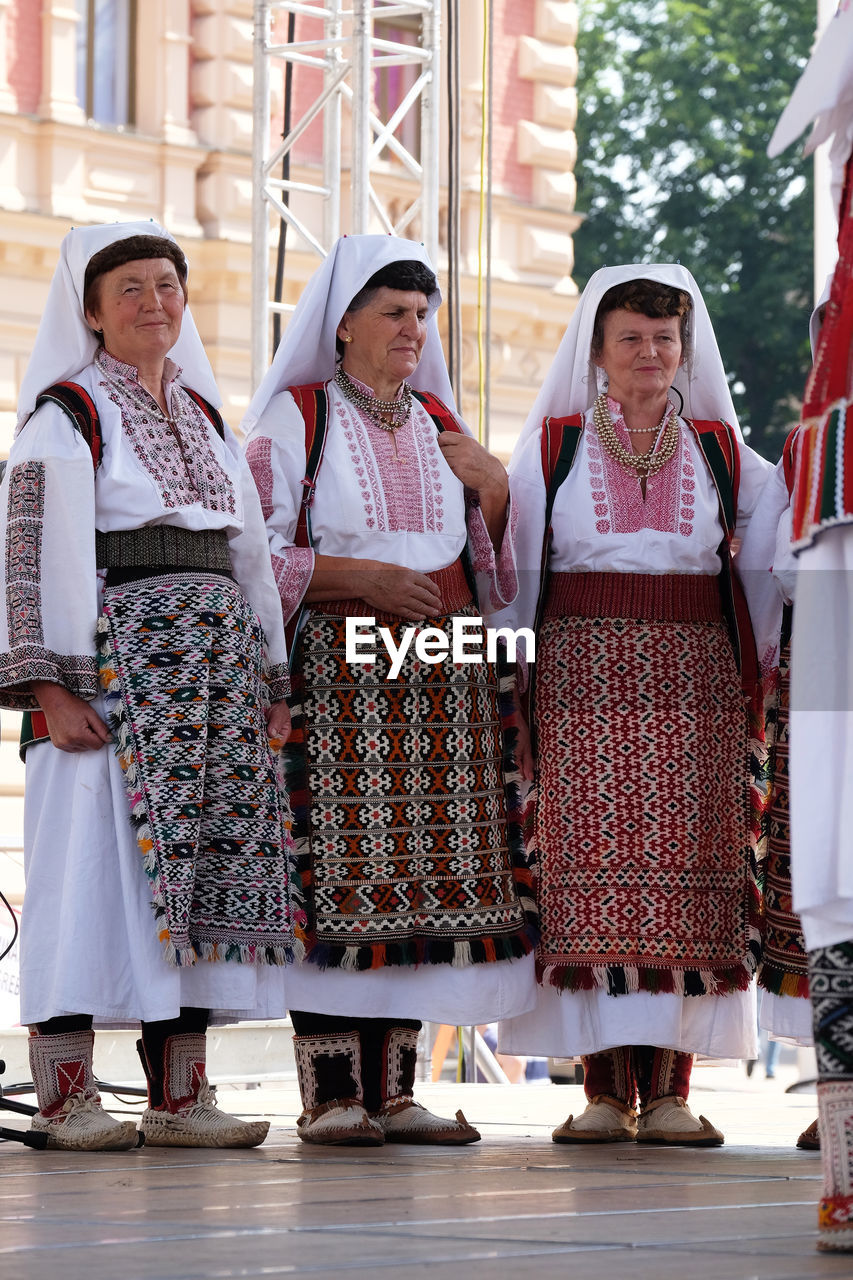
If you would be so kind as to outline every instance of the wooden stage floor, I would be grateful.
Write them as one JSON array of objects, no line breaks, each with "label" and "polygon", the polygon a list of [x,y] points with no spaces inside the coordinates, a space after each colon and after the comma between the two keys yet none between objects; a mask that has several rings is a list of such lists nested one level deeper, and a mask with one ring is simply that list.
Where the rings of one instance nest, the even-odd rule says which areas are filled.
[{"label": "wooden stage floor", "polygon": [[[727,1135],[727,1145],[718,1150],[660,1149],[626,1145],[592,1148],[555,1146],[549,1131],[572,1110],[583,1109],[578,1086],[421,1085],[418,1096],[447,1115],[460,1106],[483,1131],[483,1142],[460,1150],[400,1146],[371,1150],[309,1148],[297,1142],[293,1126],[299,1103],[293,1082],[253,1090],[221,1089],[219,1102],[236,1113],[269,1115],[275,1125],[263,1147],[245,1152],[141,1150],[107,1155],[34,1152],[15,1143],[0,1143],[0,1277],[9,1280],[226,1280],[239,1277],[412,1277],[475,1280],[497,1277],[580,1280],[630,1276],[634,1280],[771,1280],[853,1276],[853,1256],[816,1254],[814,1240],[820,1169],[820,1154],[795,1151],[794,1140],[815,1114],[815,1094],[784,1094],[794,1072],[768,1083],[735,1067],[697,1068],[692,1099]],[[21,1122],[2,1112],[2,1122],[14,1127]]]}]

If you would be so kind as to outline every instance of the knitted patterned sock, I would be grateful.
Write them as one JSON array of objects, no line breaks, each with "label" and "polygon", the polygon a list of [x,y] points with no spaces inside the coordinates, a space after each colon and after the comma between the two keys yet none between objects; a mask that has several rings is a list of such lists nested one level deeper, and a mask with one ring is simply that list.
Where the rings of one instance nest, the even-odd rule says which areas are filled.
[{"label": "knitted patterned sock", "polygon": [[631,1050],[641,1106],[646,1106],[649,1102],[665,1097],[680,1097],[686,1100],[689,1094],[690,1080],[693,1064],[692,1054],[649,1046],[634,1046]]},{"label": "knitted patterned sock", "polygon": [[615,1099],[633,1108],[636,1101],[636,1087],[630,1049],[623,1047],[619,1047],[582,1057],[584,1069],[584,1088],[587,1099],[591,1101],[602,1094]]},{"label": "knitted patterned sock", "polygon": [[815,1041],[818,1064],[818,1101],[824,1181],[823,1196],[819,1209],[819,1250],[853,1252],[853,941],[809,951],[809,974]]}]

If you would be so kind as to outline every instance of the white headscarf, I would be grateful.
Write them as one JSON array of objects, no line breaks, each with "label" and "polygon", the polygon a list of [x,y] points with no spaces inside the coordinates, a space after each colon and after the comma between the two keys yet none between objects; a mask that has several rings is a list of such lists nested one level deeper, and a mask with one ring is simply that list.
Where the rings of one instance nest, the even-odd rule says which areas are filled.
[{"label": "white headscarf", "polygon": [[[241,426],[247,439],[274,396],[292,386],[325,381],[333,377],[336,369],[336,330],[351,301],[372,276],[387,265],[399,261],[417,261],[434,270],[423,245],[414,241],[386,235],[358,235],[341,237],[306,285],[271,364],[250,404]],[[437,289],[428,299],[429,311],[427,335],[419,364],[407,381],[414,389],[433,393],[455,411],[455,404],[437,326],[436,312],[441,302],[441,292]]]},{"label": "white headscarf", "polygon": [[599,385],[598,375],[603,372],[591,361],[591,346],[595,317],[604,294],[613,286],[639,279],[649,280],[687,291],[694,306],[689,318],[690,351],[684,364],[679,369],[673,384],[684,399],[683,416],[693,419],[725,419],[741,437],[727,380],[708,312],[697,284],[689,271],[677,264],[632,264],[599,270],[589,279],[515,447],[514,456],[519,454],[528,438],[539,430],[545,416],[563,416],[585,412],[593,404],[603,387]]},{"label": "white headscarf", "polygon": [[833,205],[837,215],[841,197],[844,169],[853,147],[853,0],[841,0],[837,12],[827,26],[794,90],[768,145],[768,155],[772,158],[780,154],[814,121],[813,129],[803,150],[807,156],[829,138],[833,139],[830,149]]},{"label": "white headscarf", "polygon": [[[152,220],[71,229],[61,242],[59,261],[53,276],[31,356],[21,386],[18,405],[18,429],[34,410],[37,397],[46,387],[63,380],[71,380],[92,362],[98,350],[98,342],[86,321],[83,306],[83,292],[86,267],[96,253],[115,241],[137,235],[157,236],[173,240],[169,232]],[[210,365],[188,306],[184,311],[180,336],[168,355],[182,368],[181,382],[195,390],[216,407],[221,406],[222,400]]]}]

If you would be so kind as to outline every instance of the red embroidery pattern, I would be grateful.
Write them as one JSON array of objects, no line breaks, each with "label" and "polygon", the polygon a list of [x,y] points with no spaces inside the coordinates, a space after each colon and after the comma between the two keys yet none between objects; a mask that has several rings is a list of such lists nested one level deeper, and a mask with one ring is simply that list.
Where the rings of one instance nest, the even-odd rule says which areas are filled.
[{"label": "red embroidery pattern", "polygon": [[472,569],[476,575],[490,578],[489,595],[492,608],[499,609],[514,599],[518,589],[518,578],[513,557],[513,550],[518,522],[518,512],[515,504],[511,508],[509,523],[501,545],[500,551],[496,556],[480,507],[472,504],[467,508],[467,523]]},{"label": "red embroidery pattern", "polygon": [[291,547],[284,556],[271,555],[273,571],[281,600],[284,618],[288,620],[302,600],[311,580],[314,564],[314,554],[310,548]]},{"label": "red embroidery pattern", "polygon": [[[695,471],[685,434],[681,433],[679,449],[662,470],[647,478],[645,502],[637,478],[628,472],[602,448],[595,426],[591,422],[586,428],[588,465],[597,532],[602,535],[613,533],[634,533],[646,529],[677,533],[684,537],[692,536],[695,513]],[[607,400],[617,436],[626,447],[631,448],[630,438],[619,403]]]},{"label": "red embroidery pattern", "polygon": [[269,437],[259,436],[252,439],[246,447],[246,458],[259,495],[263,517],[266,522],[273,514],[273,475],[271,461],[271,450],[272,442]]},{"label": "red embroidery pattern", "polygon": [[714,995],[747,986],[757,958],[758,900],[750,842],[749,748],[740,685],[724,624],[695,621],[642,622],[601,616],[546,619],[538,641],[536,698],[540,769],[534,812],[533,846],[538,860],[542,938],[537,955],[537,969],[544,981],[568,990],[603,987],[615,994],[636,989]]},{"label": "red embroidery pattern", "polygon": [[362,498],[367,528],[379,531],[444,532],[444,499],[435,429],[431,419],[418,405],[414,406],[412,419],[396,433],[397,450],[404,463],[396,462],[391,434],[384,431],[353,406],[337,399],[335,411],[347,442],[349,454]]},{"label": "red embroidery pattern", "polygon": [[149,395],[138,381],[136,369],[101,352],[96,361],[106,376],[99,384],[120,410],[123,430],[140,464],[156,483],[164,506],[169,509],[201,504],[206,510],[236,514],[236,502],[233,484],[214,454],[209,434],[213,429],[205,414],[174,380],[168,384],[167,399],[178,424],[174,432],[155,410],[153,399],[150,410],[140,404]]},{"label": "red embroidery pattern", "polygon": [[86,1061],[82,1060],[61,1061],[56,1063],[56,1086],[61,1097],[66,1098],[84,1090],[88,1081],[88,1065]]}]

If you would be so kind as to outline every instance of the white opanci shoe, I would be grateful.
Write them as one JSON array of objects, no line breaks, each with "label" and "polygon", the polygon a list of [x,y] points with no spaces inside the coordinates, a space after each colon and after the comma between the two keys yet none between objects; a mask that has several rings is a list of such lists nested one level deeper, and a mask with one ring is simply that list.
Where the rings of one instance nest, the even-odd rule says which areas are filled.
[{"label": "white opanci shoe", "polygon": [[212,1148],[247,1148],[261,1145],[269,1130],[269,1121],[245,1121],[221,1111],[216,1104],[215,1089],[204,1079],[195,1097],[173,1110],[149,1108],[143,1113],[140,1126],[147,1145],[158,1146]]},{"label": "white opanci shoe", "polygon": [[162,1105],[147,1108],[141,1117],[141,1128],[146,1144],[154,1146],[211,1148],[247,1148],[256,1146],[263,1142],[269,1130],[269,1121],[239,1119],[220,1110],[216,1103],[216,1090],[209,1084],[206,1074],[206,1037],[204,1033],[188,1033],[169,1036],[164,1043],[162,1064],[150,1064],[141,1039],[137,1044],[151,1090],[162,1066]]},{"label": "white opanci shoe", "polygon": [[294,1036],[293,1043],[303,1110],[297,1121],[297,1134],[302,1141],[318,1145],[379,1146],[384,1145],[384,1137],[378,1124],[371,1120],[364,1106],[361,1072],[361,1046],[358,1031],[347,1031],[340,1033]]},{"label": "white opanci shoe", "polygon": [[454,1119],[437,1116],[410,1097],[402,1096],[385,1102],[373,1119],[379,1126],[386,1142],[425,1145],[464,1145],[479,1141],[481,1137],[479,1131],[468,1123],[461,1110],[457,1111]]},{"label": "white opanci shoe", "polygon": [[139,1135],[134,1122],[116,1120],[104,1110],[93,1074],[92,1062],[94,1035],[91,1029],[46,1034],[31,1032],[28,1043],[29,1062],[39,1108],[32,1120],[31,1129],[46,1135],[50,1148],[75,1151],[126,1150],[139,1145]]},{"label": "white opanci shoe", "polygon": [[69,1095],[57,1111],[47,1116],[40,1112],[32,1117],[31,1130],[47,1134],[49,1148],[73,1151],[109,1151],[128,1150],[139,1145],[139,1134],[133,1121],[116,1121],[102,1106],[100,1097],[95,1089]]},{"label": "white opanci shoe", "polygon": [[623,1101],[601,1094],[589,1101],[583,1113],[576,1117],[570,1115],[564,1123],[552,1132],[552,1140],[556,1143],[609,1143],[633,1141],[637,1136],[637,1123],[636,1112]]},{"label": "white opanci shoe", "polygon": [[701,1146],[720,1146],[724,1144],[724,1135],[703,1116],[697,1116],[693,1114],[684,1098],[673,1095],[651,1101],[644,1108],[638,1122],[637,1141],[643,1143]]},{"label": "white opanci shoe", "polygon": [[297,1120],[297,1134],[302,1141],[319,1145],[384,1146],[384,1138],[382,1130],[378,1123],[369,1117],[363,1105],[357,1099],[341,1099],[323,1103],[303,1112]]}]

